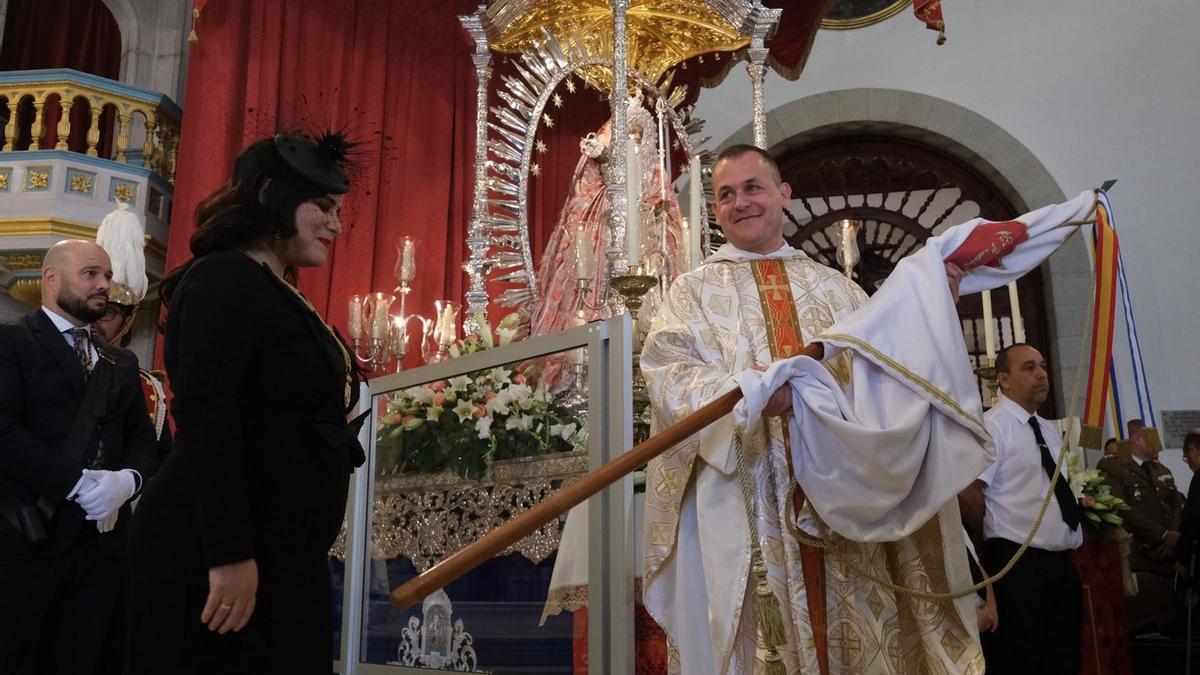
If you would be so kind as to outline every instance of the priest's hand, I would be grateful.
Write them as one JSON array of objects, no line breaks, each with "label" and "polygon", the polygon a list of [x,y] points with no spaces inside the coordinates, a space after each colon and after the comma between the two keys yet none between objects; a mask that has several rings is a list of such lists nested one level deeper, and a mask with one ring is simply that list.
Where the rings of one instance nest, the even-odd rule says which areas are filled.
[{"label": "priest's hand", "polygon": [[965,274],[965,270],[957,264],[950,262],[945,262],[944,266],[948,281],[949,289],[954,303],[957,304],[959,297],[959,290],[961,282]]},{"label": "priest's hand", "polygon": [[236,632],[244,628],[250,619],[255,607],[258,578],[257,566],[254,558],[209,568],[209,593],[199,620],[208,625],[209,630],[224,634],[231,630]]},{"label": "priest's hand", "polygon": [[785,384],[774,392],[763,409],[763,416],[770,417],[776,417],[791,414],[793,410],[792,388]]}]

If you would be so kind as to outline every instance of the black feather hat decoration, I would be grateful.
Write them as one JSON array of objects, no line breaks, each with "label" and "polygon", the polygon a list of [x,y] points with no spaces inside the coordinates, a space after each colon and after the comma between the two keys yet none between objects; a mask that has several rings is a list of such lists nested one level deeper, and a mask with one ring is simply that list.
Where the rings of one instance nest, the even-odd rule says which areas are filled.
[{"label": "black feather hat decoration", "polygon": [[350,189],[350,182],[347,176],[346,166],[350,152],[359,144],[348,139],[343,133],[336,131],[326,131],[314,140],[292,134],[282,133],[275,135],[275,144],[282,158],[294,169],[317,185],[331,194],[344,194]]}]

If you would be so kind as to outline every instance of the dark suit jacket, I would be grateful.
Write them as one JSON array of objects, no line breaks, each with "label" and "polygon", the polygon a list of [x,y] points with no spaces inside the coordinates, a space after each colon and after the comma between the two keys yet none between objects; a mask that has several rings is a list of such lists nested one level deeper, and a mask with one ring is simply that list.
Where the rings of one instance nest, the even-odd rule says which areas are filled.
[{"label": "dark suit jacket", "polygon": [[1193,550],[1196,550],[1197,542],[1200,538],[1200,475],[1194,475],[1190,483],[1187,498],[1182,513],[1182,520],[1180,528],[1181,535],[1177,555],[1178,560],[1186,566],[1189,564],[1189,558]]},{"label": "dark suit jacket", "polygon": [[[35,555],[58,555],[69,548],[85,523],[92,528],[95,524],[84,520],[85,513],[74,501],[62,501],[81,476],[82,462],[64,455],[62,447],[84,395],[86,375],[75,354],[45,312],[39,309],[16,324],[0,325],[0,489],[24,504],[33,504],[41,496],[60,503],[48,528],[49,539],[33,546],[5,519],[0,517],[0,554]],[[126,350],[99,347],[115,362],[106,415],[101,418],[83,453],[84,460],[95,456],[98,445],[103,442],[104,469],[132,468],[148,479],[156,465],[156,444],[139,384],[136,357]],[[130,518],[129,506],[123,506],[115,530],[100,536],[101,548],[113,555],[123,555],[125,530]]]}]

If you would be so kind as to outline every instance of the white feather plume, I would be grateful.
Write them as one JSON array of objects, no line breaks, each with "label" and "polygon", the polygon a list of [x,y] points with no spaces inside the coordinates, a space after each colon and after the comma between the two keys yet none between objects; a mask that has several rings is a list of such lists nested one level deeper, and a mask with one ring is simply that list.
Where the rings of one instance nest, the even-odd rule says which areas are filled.
[{"label": "white feather plume", "polygon": [[[128,204],[118,201],[115,209],[102,220],[96,234],[96,241],[109,254],[113,269],[113,282],[125,287],[134,296],[130,299],[134,305],[143,298],[147,292],[148,280],[146,275],[144,250],[145,242],[145,227],[137,214],[129,209]],[[119,298],[113,297],[116,302],[126,302]]]}]

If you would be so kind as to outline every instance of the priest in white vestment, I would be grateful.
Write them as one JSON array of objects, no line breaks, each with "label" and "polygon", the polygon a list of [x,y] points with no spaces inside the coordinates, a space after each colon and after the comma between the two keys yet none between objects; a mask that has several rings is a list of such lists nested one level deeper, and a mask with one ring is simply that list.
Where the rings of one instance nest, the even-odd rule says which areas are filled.
[{"label": "priest in white vestment", "polygon": [[[681,673],[688,675],[764,672],[811,673],[983,673],[972,597],[924,599],[895,587],[944,593],[971,586],[955,495],[993,460],[994,452],[979,416],[981,409],[953,306],[961,269],[942,263],[942,244],[961,245],[965,232],[929,240],[927,249],[872,301],[888,303],[869,317],[851,313],[868,300],[861,288],[785,244],[782,235],[783,210],[791,195],[769,155],[746,145],[725,150],[714,167],[715,213],[728,241],[698,269],[677,279],[651,327],[641,359],[658,428],[676,422],[723,393],[740,386],[747,397],[733,416],[726,416],[652,462],[648,469],[644,554],[644,603],[666,632]],[[781,277],[794,304],[800,344],[819,338],[826,345],[824,365],[782,349],[775,299]],[[786,639],[771,645],[760,630],[756,607],[767,588],[778,603]],[[911,340],[899,349],[872,347],[892,328]],[[995,270],[983,270],[972,279],[973,291],[995,284]],[[835,551],[819,551],[819,539],[833,532],[841,543]],[[765,585],[756,581],[754,548],[765,564]],[[1073,215],[1086,198],[1046,217]],[[1064,232],[1047,251],[1038,248],[1036,264],[1070,233]]]}]

